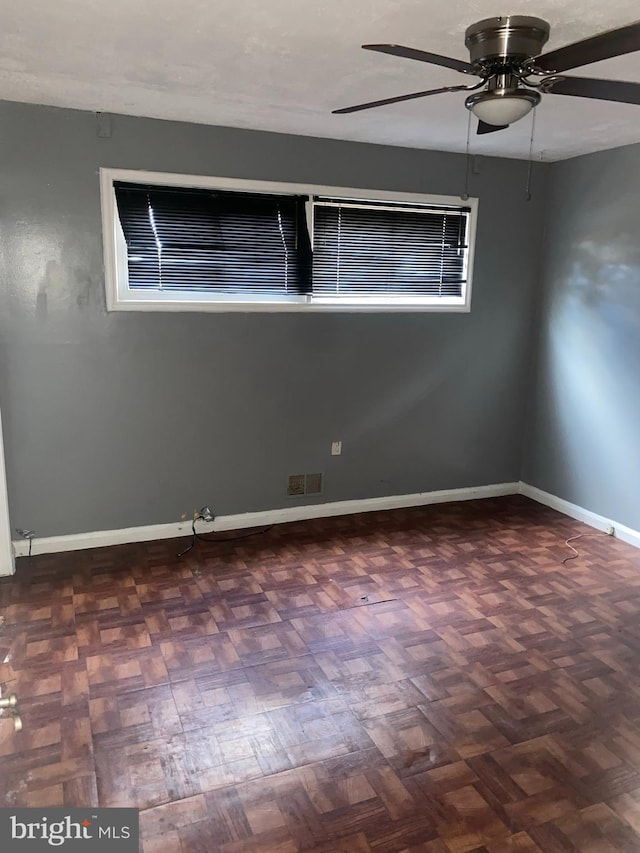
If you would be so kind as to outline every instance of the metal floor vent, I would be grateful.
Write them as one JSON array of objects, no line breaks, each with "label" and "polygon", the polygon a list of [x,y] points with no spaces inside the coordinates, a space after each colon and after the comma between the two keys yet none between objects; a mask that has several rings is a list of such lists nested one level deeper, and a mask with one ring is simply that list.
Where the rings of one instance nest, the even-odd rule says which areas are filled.
[{"label": "metal floor vent", "polygon": [[291,496],[318,495],[322,493],[322,485],[323,475],[320,473],[310,473],[304,474],[289,475],[288,480],[287,495]]}]

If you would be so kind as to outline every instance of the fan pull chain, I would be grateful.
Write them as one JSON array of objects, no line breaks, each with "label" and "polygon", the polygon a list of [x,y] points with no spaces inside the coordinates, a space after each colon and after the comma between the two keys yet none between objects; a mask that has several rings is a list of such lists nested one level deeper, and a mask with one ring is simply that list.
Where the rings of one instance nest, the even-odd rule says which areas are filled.
[{"label": "fan pull chain", "polygon": [[529,153],[529,157],[527,178],[525,198],[526,201],[531,201],[532,196],[531,189],[533,154],[533,150],[535,127],[537,109],[532,109],[532,118],[530,142]]},{"label": "fan pull chain", "polygon": [[469,199],[469,181],[471,161],[470,150],[471,111],[468,111],[468,123],[466,145],[466,167],[464,191],[460,198],[465,201]]}]

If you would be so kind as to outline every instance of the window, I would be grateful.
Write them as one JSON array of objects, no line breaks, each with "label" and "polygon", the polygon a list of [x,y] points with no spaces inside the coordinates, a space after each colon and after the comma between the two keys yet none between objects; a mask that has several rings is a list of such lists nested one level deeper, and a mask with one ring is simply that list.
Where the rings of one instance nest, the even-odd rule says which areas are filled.
[{"label": "window", "polygon": [[462,299],[467,281],[467,239],[469,207],[436,208],[432,205],[415,206],[320,198],[313,201],[314,212],[313,297],[334,301],[345,299],[364,305],[371,300],[387,299],[410,304],[430,304],[433,300]]},{"label": "window", "polygon": [[309,272],[310,248],[305,219],[306,197],[284,196],[134,184],[117,181],[114,186],[119,218],[127,248],[128,287],[132,290],[168,292],[175,295],[195,293],[215,297],[256,300],[300,295],[306,292],[310,278]]},{"label": "window", "polygon": [[471,275],[477,199],[470,199],[462,206],[457,199],[408,194],[168,175],[101,169],[101,184],[108,310],[340,310],[426,310],[469,311]]}]

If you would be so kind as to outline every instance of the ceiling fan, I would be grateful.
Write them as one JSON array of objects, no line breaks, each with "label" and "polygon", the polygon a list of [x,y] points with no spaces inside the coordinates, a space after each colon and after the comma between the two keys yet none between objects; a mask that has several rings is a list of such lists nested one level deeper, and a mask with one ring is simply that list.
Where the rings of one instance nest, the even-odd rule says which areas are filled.
[{"label": "ceiling fan", "polygon": [[364,49],[429,63],[480,77],[480,82],[473,85],[448,86],[365,103],[332,111],[338,115],[447,92],[470,91],[475,93],[466,97],[465,106],[479,118],[478,133],[483,134],[501,130],[522,118],[541,101],[541,93],[578,96],[640,105],[640,83],[565,76],[562,72],[605,59],[640,50],[640,21],[587,38],[541,55],[541,51],[549,37],[550,25],[542,19],[526,16],[501,16],[482,20],[465,29],[465,44],[470,53],[470,62],[395,44],[365,44]]}]

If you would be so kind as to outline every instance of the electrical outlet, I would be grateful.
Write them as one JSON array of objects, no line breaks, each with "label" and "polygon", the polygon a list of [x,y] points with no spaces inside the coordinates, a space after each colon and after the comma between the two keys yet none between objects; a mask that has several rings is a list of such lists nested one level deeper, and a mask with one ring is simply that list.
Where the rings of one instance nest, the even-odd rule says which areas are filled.
[{"label": "electrical outlet", "polygon": [[16,528],[16,532],[23,538],[28,540],[34,538],[36,534],[34,530],[27,530],[19,528]]},{"label": "electrical outlet", "polygon": [[31,530],[16,528],[16,531],[21,537],[29,542],[28,555],[30,558],[32,555],[32,551],[33,541],[36,535],[36,530]]},{"label": "electrical outlet", "polygon": [[212,511],[208,506],[204,506],[198,511],[198,515],[201,520],[210,523],[215,520],[215,516]]},{"label": "electrical outlet", "polygon": [[331,455],[336,456],[341,455],[342,451],[342,440],[333,441],[331,445]]}]

